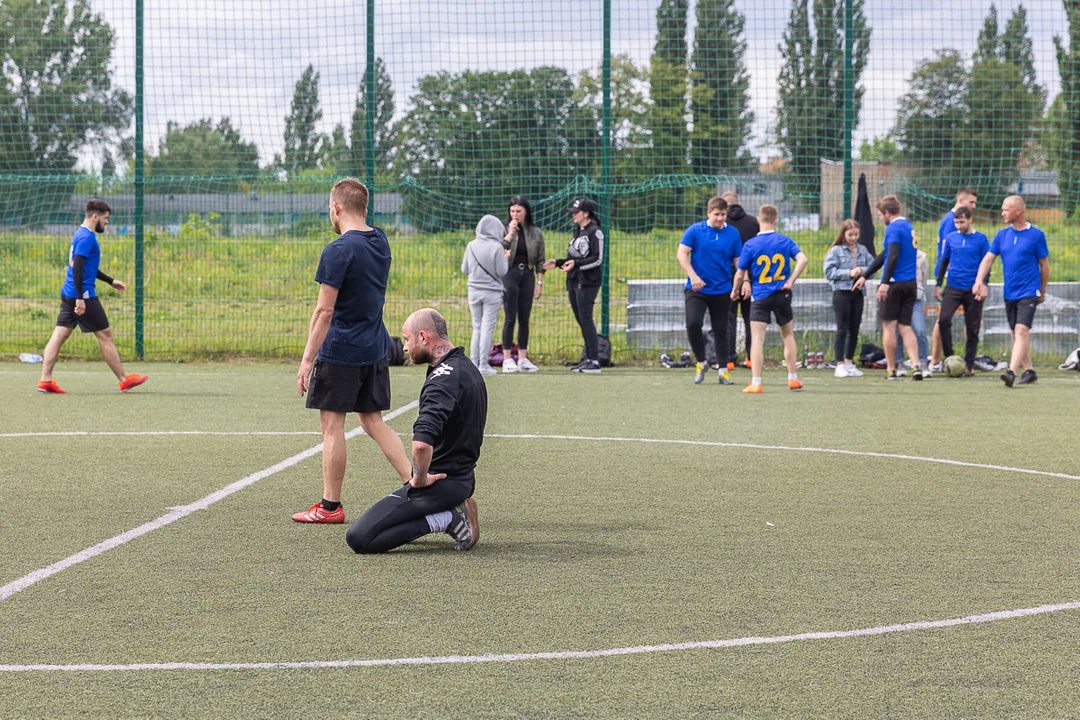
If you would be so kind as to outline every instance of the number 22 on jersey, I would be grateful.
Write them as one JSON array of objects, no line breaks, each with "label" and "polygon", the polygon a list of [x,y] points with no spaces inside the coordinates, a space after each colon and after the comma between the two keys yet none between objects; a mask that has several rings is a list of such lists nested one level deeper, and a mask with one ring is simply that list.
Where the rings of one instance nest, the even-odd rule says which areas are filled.
[{"label": "number 22 on jersey", "polygon": [[[784,272],[786,261],[786,257],[782,254],[777,253],[770,258],[768,255],[761,255],[755,260],[755,264],[762,266],[758,282],[763,284],[786,279]],[[770,275],[774,265],[776,266],[774,274]]]}]

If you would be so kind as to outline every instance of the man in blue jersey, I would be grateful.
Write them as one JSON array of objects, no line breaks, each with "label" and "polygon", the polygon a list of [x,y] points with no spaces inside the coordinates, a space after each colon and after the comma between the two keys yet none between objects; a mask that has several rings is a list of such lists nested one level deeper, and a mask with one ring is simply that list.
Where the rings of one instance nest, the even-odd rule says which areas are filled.
[{"label": "man in blue jersey", "polygon": [[[1020,196],[1009,196],[1002,202],[1001,216],[1008,225],[997,233],[979,267],[974,294],[977,299],[985,300],[989,290],[986,281],[995,258],[1001,256],[1004,275],[1004,295],[1007,317],[1013,337],[1013,343],[1009,366],[1000,377],[1008,388],[1016,382],[1021,385],[1034,383],[1038,380],[1030,357],[1029,336],[1037,306],[1045,301],[1050,272],[1048,247],[1045,234],[1025,220],[1026,204]],[[1016,373],[1022,366],[1024,371],[1020,379],[1016,381]]]},{"label": "man in blue jersey", "polygon": [[315,277],[320,286],[317,303],[309,325],[309,335],[297,376],[299,395],[308,394],[306,407],[320,410],[320,423],[323,436],[323,498],[305,511],[293,514],[294,521],[309,523],[342,523],[346,517],[340,501],[346,464],[345,421],[348,412],[357,412],[364,432],[375,440],[404,483],[412,474],[400,437],[384,423],[381,413],[392,406],[387,355],[390,339],[382,319],[391,262],[390,244],[382,230],[367,225],[368,189],[356,179],[346,178],[335,183],[328,202],[332,229],[341,236],[324,248]]},{"label": "man in blue jersey", "polygon": [[[918,245],[912,225],[900,215],[901,207],[897,197],[890,195],[882,198],[877,205],[879,216],[886,225],[884,240],[885,250],[881,258],[885,268],[876,296],[879,306],[879,316],[883,326],[883,342],[886,359],[888,380],[898,379],[896,368],[896,333],[898,325],[903,346],[912,364],[912,380],[923,380],[923,360],[919,357],[917,336],[912,328],[913,313],[918,296],[917,275],[917,253]],[[864,275],[868,276],[877,269],[873,264]]]},{"label": "man in blue jersey", "polygon": [[[982,259],[989,250],[989,243],[985,235],[972,229],[973,213],[968,207],[958,207],[953,211],[956,230],[948,235],[942,244],[938,264],[936,295],[941,304],[936,327],[940,332],[941,343],[946,357],[953,355],[952,319],[958,308],[963,306],[966,331],[965,358],[965,377],[974,376],[974,363],[977,353],[983,308],[983,301],[975,298],[973,290],[978,279],[977,275]],[[947,287],[945,283],[946,272],[948,276]]]},{"label": "man in blue jersey", "polygon": [[[718,358],[722,359],[727,347],[728,317],[734,267],[742,248],[741,238],[737,229],[726,223],[727,201],[720,197],[712,197],[707,204],[707,220],[692,225],[685,231],[677,251],[677,260],[687,275],[685,290],[685,314],[688,339],[696,358],[696,372],[694,381],[697,385],[703,382],[708,367],[703,329],[704,316],[707,308],[710,314]],[[718,373],[720,385],[733,385],[725,365],[721,364]]]},{"label": "man in blue jersey", "polygon": [[126,291],[126,284],[112,278],[100,271],[100,247],[96,236],[108,226],[111,213],[110,205],[99,199],[92,199],[86,203],[83,223],[74,234],[69,252],[67,273],[61,292],[61,308],[54,331],[44,350],[42,372],[37,387],[38,391],[47,394],[62,394],[67,393],[51,378],[62,345],[70,336],[77,324],[83,333],[94,333],[105,361],[118,380],[120,390],[124,393],[146,381],[149,376],[132,373],[125,375],[120,357],[114,342],[108,318],[96,294],[96,281],[100,280],[120,292]]},{"label": "man in blue jersey", "polygon": [[[954,219],[956,211],[962,208],[967,208],[973,214],[976,208],[977,194],[973,189],[966,187],[960,189],[957,193],[953,208],[944,215],[939,225],[938,234],[937,252],[935,260],[934,276],[938,277],[944,245],[945,237],[958,230]],[[933,330],[931,348],[932,363],[929,369],[934,372],[940,372],[942,359],[942,342],[938,325],[936,323]]]},{"label": "man in blue jersey", "polygon": [[731,294],[732,300],[748,297],[752,300],[750,315],[751,333],[751,345],[750,354],[752,379],[743,392],[749,394],[761,394],[764,347],[767,326],[774,316],[782,337],[789,389],[798,390],[803,386],[796,373],[796,348],[793,329],[792,286],[807,265],[807,257],[792,239],[774,231],[778,220],[778,209],[772,205],[762,205],[757,217],[761,228],[759,234],[744,245],[741,252]]}]

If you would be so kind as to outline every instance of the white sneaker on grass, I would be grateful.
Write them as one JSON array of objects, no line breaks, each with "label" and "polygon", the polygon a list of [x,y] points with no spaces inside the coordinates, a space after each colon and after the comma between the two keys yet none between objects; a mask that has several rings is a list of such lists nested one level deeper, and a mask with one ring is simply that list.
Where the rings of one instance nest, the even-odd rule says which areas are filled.
[{"label": "white sneaker on grass", "polygon": [[847,378],[850,374],[846,365],[842,363],[839,363],[835,365],[834,376],[836,378]]},{"label": "white sneaker on grass", "polygon": [[492,376],[497,374],[497,372],[490,364],[484,363],[478,366],[478,368],[480,373],[485,376]]},{"label": "white sneaker on grass", "polygon": [[846,364],[845,366],[847,373],[847,377],[863,377],[864,373],[854,364]]},{"label": "white sneaker on grass", "polygon": [[538,366],[533,363],[527,358],[521,358],[517,363],[518,371],[527,373],[536,372],[539,370]]},{"label": "white sneaker on grass", "polygon": [[503,373],[515,373],[519,371],[519,367],[517,362],[513,358],[505,357],[503,363]]}]

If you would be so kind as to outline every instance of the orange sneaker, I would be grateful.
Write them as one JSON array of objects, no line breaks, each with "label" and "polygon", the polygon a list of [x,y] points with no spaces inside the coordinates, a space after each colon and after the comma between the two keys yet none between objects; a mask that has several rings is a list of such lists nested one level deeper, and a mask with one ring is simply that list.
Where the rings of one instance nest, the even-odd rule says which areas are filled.
[{"label": "orange sneaker", "polygon": [[788,380],[788,385],[789,389],[794,390],[800,390],[804,387],[801,381],[797,379],[793,380]]},{"label": "orange sneaker", "polygon": [[738,363],[739,366],[746,369],[750,369],[751,368],[751,364],[749,359],[746,359],[740,363]]},{"label": "orange sneaker", "polygon": [[148,375],[140,375],[133,373],[131,373],[126,376],[124,380],[119,381],[119,388],[122,392],[126,392],[140,385],[148,380]]},{"label": "orange sneaker", "polygon": [[761,384],[750,384],[741,392],[748,394],[763,394],[763,389]]},{"label": "orange sneaker", "polygon": [[38,381],[37,388],[38,392],[49,394],[65,394],[68,392],[62,389],[55,381],[50,380],[48,381]]},{"label": "orange sneaker", "polygon": [[343,507],[339,506],[336,510],[328,511],[323,508],[321,502],[317,502],[306,511],[294,514],[292,518],[295,522],[329,524],[340,524],[344,522],[345,518]]},{"label": "orange sneaker", "polygon": [[726,366],[727,371],[731,372],[735,370],[735,363],[733,362],[728,362]]}]

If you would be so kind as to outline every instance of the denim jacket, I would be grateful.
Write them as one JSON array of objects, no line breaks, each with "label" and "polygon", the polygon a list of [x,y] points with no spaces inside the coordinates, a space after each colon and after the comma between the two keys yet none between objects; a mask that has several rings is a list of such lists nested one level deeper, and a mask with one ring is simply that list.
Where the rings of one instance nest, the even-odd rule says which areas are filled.
[{"label": "denim jacket", "polygon": [[830,247],[824,259],[824,274],[834,292],[838,290],[850,291],[855,280],[849,276],[848,272],[856,267],[865,269],[873,262],[874,258],[862,244],[857,245],[858,252],[857,259],[852,253],[846,244]]}]

